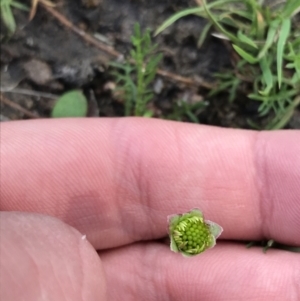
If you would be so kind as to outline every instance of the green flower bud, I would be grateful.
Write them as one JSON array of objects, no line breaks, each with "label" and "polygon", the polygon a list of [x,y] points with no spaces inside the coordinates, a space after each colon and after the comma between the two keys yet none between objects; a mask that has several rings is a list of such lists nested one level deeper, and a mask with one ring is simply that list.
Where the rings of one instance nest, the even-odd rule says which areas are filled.
[{"label": "green flower bud", "polygon": [[189,212],[183,214],[168,216],[169,228],[169,232],[171,244],[171,250],[175,252],[180,252],[184,256],[189,257],[197,255],[201,253],[210,248],[214,247],[216,243],[216,240],[223,230],[222,227],[217,224],[210,221],[204,219],[202,212],[198,209],[194,209]]}]

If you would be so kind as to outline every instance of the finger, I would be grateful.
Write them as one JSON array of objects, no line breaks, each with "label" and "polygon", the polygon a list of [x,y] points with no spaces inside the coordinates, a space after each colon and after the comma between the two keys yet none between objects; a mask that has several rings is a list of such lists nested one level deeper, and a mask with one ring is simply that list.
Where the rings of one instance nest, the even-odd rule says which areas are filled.
[{"label": "finger", "polygon": [[12,213],[0,213],[0,235],[1,239],[0,250],[0,300],[13,301],[18,300],[22,301],[43,300],[69,300],[80,301],[93,300],[102,301],[107,300],[106,296],[103,269],[101,263],[97,254],[92,247],[87,241],[82,239],[82,235],[76,230],[56,219],[46,216],[24,213]]},{"label": "finger", "polygon": [[190,301],[220,301],[229,300],[233,301],[248,300],[263,301],[267,300],[278,301],[289,301],[300,300],[300,265],[299,254],[270,249],[265,255],[260,248],[245,249],[245,246],[230,244],[220,244],[213,249],[195,257],[185,258],[178,254],[173,253],[165,246],[152,243],[132,245],[108,252],[104,252],[100,254],[104,267],[107,279],[109,300],[120,300],[135,301],[139,300],[150,301],[161,301],[166,300],[179,301],[183,300]]},{"label": "finger", "polygon": [[139,240],[157,238],[166,235],[166,215],[187,211],[195,207],[201,208],[207,218],[220,224],[224,229],[222,239],[254,239],[271,238],[286,244],[300,244],[300,152],[300,131],[290,131],[258,133],[251,131],[234,130],[155,120],[154,119],[120,119],[88,120],[84,119],[20,122],[3,124],[1,130],[1,186],[2,210],[23,210],[50,214],[59,218],[85,233],[96,248],[104,248],[116,246]]}]

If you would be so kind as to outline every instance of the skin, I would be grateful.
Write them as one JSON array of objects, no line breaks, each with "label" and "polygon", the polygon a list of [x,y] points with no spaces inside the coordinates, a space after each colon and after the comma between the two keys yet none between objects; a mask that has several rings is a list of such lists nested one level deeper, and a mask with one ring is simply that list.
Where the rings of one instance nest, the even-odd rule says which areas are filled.
[{"label": "skin", "polygon": [[[1,124],[1,171],[0,296],[0,300],[98,300],[217,301],[221,300],[290,301],[300,300],[300,254],[273,249],[264,254],[260,248],[247,249],[238,240],[260,240],[269,237],[281,243],[296,246],[300,244],[300,131],[260,132],[218,128],[150,119],[81,119],[20,121]],[[216,247],[196,257],[186,258],[170,251],[169,246],[157,239],[167,237],[167,216],[188,211],[196,207],[200,208],[207,219],[220,224],[224,229]]]}]

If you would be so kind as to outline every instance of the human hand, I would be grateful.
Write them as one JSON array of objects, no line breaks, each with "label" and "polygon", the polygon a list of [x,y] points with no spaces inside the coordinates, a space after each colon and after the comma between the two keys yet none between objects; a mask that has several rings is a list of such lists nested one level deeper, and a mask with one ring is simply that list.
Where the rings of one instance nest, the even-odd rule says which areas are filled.
[{"label": "human hand", "polygon": [[[158,301],[163,300],[184,301],[254,300],[290,301],[300,300],[300,254],[271,249],[265,255],[260,248],[245,249],[245,245],[234,241],[270,238],[285,244],[300,245],[300,131],[259,132],[218,128],[148,119],[81,119],[22,121],[1,124],[1,211],[1,227],[0,250],[0,299],[4,301],[26,300],[95,300]],[[186,258],[170,251],[169,246],[157,240],[167,236],[167,215],[188,211],[195,207],[201,208],[206,218],[219,224],[225,229],[214,248],[194,257]]]}]

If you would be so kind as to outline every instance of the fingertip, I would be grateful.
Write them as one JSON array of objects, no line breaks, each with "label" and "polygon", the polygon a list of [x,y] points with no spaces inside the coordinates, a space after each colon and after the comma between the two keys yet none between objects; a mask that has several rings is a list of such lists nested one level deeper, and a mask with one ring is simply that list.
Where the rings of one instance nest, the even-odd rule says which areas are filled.
[{"label": "fingertip", "polygon": [[105,282],[103,268],[97,253],[81,233],[55,218],[43,215],[17,212],[2,212],[1,215],[0,276],[0,299],[8,301],[12,300],[22,300],[26,301],[39,300],[45,298],[48,300],[72,300],[76,301],[89,300],[106,300]]}]

